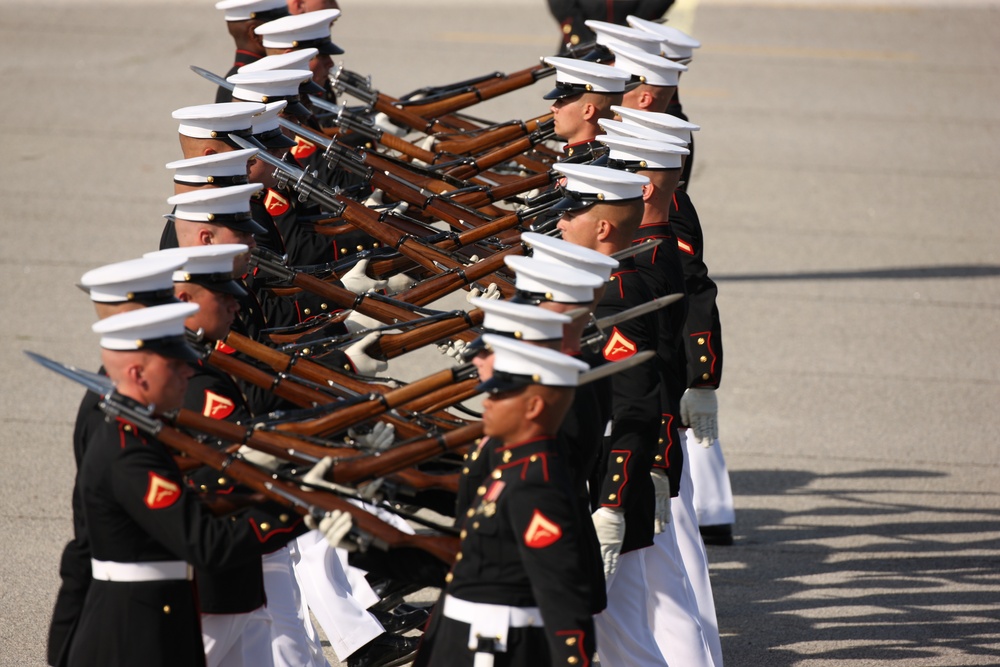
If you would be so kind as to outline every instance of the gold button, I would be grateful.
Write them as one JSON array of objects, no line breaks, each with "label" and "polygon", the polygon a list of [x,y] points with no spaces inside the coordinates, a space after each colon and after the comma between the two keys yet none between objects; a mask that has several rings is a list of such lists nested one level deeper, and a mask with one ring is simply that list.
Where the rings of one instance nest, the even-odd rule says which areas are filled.
[{"label": "gold button", "polygon": [[485,494],[487,490],[485,486],[479,486],[477,490],[477,495],[481,495],[479,496],[485,495]]},{"label": "gold button", "polygon": [[613,275],[614,276],[611,276],[609,280],[613,282],[614,281],[618,278],[617,277]]},{"label": "gold button", "polygon": [[124,431],[128,433],[129,433],[133,430],[132,429],[131,425],[126,424],[124,427]]},{"label": "gold button", "polygon": [[655,459],[657,462],[661,462],[663,459],[664,458],[660,455],[657,455],[656,454]]},{"label": "gold button", "polygon": [[474,508],[470,508],[466,513],[467,517],[471,517],[475,514],[475,510]]},{"label": "gold button", "polygon": [[624,457],[619,456],[619,457],[616,458],[616,462],[619,463],[619,464],[624,462]]},{"label": "gold button", "polygon": [[697,340],[697,344],[700,345],[704,345],[705,343],[705,338],[703,337],[699,337]]},{"label": "gold button", "polygon": [[707,356],[701,356],[700,358],[700,362],[704,363],[708,360]]},{"label": "gold button", "polygon": [[661,425],[665,425],[666,421],[665,419],[661,419]]},{"label": "gold button", "polygon": [[462,471],[463,473],[463,474],[467,475],[470,473],[470,469],[468,467],[464,467]]},{"label": "gold button", "polygon": [[225,477],[219,477],[217,481],[218,484],[220,485],[224,485],[228,482],[227,481]]},{"label": "gold button", "polygon": [[461,561],[463,557],[463,555],[460,551],[459,553],[457,553],[455,558],[456,562]]},{"label": "gold button", "polygon": [[702,375],[702,379],[705,380],[709,380],[711,376],[710,375],[709,373],[705,373]]},{"label": "gold button", "polygon": [[464,455],[463,460],[467,460],[469,459],[469,455],[468,453]]},{"label": "gold button", "polygon": [[287,514],[283,514],[279,515],[279,520],[283,523],[287,523],[289,520],[289,515]]},{"label": "gold button", "polygon": [[503,454],[502,459],[504,463],[508,463],[511,459],[512,457],[512,453],[510,450],[506,450]]},{"label": "gold button", "polygon": [[563,26],[563,30],[564,34],[568,34],[572,32],[572,28],[571,24],[567,24]]},{"label": "gold button", "polygon": [[616,474],[614,474],[612,480],[616,482],[620,480],[620,475]]},{"label": "gold button", "polygon": [[306,308],[302,310],[305,315],[309,315],[311,314],[311,310],[309,308]]},{"label": "gold button", "polygon": [[580,40],[580,36],[573,34],[570,39],[570,43],[575,46],[575,45],[579,44]]},{"label": "gold button", "polygon": [[570,664],[575,664],[578,662],[578,658],[574,656],[571,656],[567,658],[567,662]]},{"label": "gold button", "polygon": [[265,532],[266,532],[270,529],[270,525],[265,522],[260,524],[260,529]]},{"label": "gold button", "polygon": [[472,460],[474,461],[478,459],[479,455],[479,450],[475,450],[471,455]]},{"label": "gold button", "polygon": [[467,530],[462,530],[460,534],[460,539],[466,539],[466,538],[468,534]]},{"label": "gold button", "polygon": [[358,244],[360,245],[357,245],[356,250],[360,252],[361,251],[364,249],[362,245]]},{"label": "gold button", "polygon": [[446,583],[451,583],[453,579],[453,575],[450,571],[446,576],[445,579]]},{"label": "gold button", "polygon": [[379,246],[379,242],[373,242],[372,247],[372,248],[377,249]]},{"label": "gold button", "polygon": [[164,605],[163,609],[163,613],[166,614],[170,614],[171,612],[171,607],[168,605]]},{"label": "gold button", "polygon": [[536,455],[532,455],[529,457],[529,461],[532,462],[536,462],[538,458],[538,456]]},{"label": "gold button", "polygon": [[204,492],[207,491],[207,486],[205,485],[201,485],[200,488],[200,490]]},{"label": "gold button", "polygon": [[658,440],[658,444],[662,444],[664,443],[664,439],[663,438],[659,438]]},{"label": "gold button", "polygon": [[472,524],[473,529],[477,529],[480,527],[480,523],[477,521]]},{"label": "gold button", "polygon": [[322,310],[327,310],[328,308],[328,304],[324,303],[321,303],[320,305]]},{"label": "gold button", "polygon": [[568,637],[566,640],[566,645],[569,646],[573,646],[577,643],[575,642],[577,641],[575,637]]},{"label": "gold button", "polygon": [[612,501],[616,499],[616,494],[612,494],[609,494],[609,500],[613,500]]},{"label": "gold button", "polygon": [[495,470],[492,474],[491,476],[495,479],[500,479],[502,475],[501,471],[497,470]]}]

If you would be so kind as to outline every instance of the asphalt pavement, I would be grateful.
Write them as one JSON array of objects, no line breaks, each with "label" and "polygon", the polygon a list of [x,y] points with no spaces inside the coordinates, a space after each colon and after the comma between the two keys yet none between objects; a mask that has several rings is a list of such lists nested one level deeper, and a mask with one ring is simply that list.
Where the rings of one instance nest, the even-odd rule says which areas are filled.
[{"label": "asphalt pavement", "polygon": [[[705,228],[709,268],[719,284],[726,350],[719,421],[737,505],[736,544],[708,550],[726,665],[774,667],[992,665],[1000,663],[1000,391],[1000,227],[1000,39],[1000,3],[965,0],[681,1],[673,18],[704,43],[682,81],[681,97],[690,119],[699,124],[691,194]],[[220,15],[208,1],[4,1],[0,6],[0,70],[3,89],[0,134],[0,266],[4,280],[0,349],[4,386],[0,410],[0,665],[42,665],[61,548],[70,535],[71,430],[81,390],[27,361],[21,351],[30,349],[89,370],[98,366],[91,305],[74,284],[87,269],[155,249],[172,186],[164,164],[179,157],[173,108],[212,101],[214,90],[187,69],[192,64],[224,73],[233,53]],[[342,0],[344,12],[333,33],[349,68],[372,76],[374,86],[393,95],[486,73],[523,69],[554,50],[559,35],[541,0],[470,1]],[[498,121],[542,115],[544,83],[474,108],[475,114]]]}]

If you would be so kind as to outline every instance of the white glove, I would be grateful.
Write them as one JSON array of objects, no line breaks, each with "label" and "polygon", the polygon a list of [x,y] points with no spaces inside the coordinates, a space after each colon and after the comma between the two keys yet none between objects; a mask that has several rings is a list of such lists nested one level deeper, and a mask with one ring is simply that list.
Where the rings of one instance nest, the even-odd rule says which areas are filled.
[{"label": "white glove", "polygon": [[346,329],[352,334],[365,329],[376,328],[383,326],[383,323],[375,319],[362,314],[354,310],[343,322]]},{"label": "white glove", "polygon": [[375,452],[382,452],[388,449],[393,445],[395,438],[394,425],[383,422],[377,422],[368,434],[358,434],[351,428],[347,430],[348,435],[356,442],[358,446]]},{"label": "white glove", "polygon": [[474,298],[480,298],[492,300],[499,300],[502,295],[497,284],[491,282],[485,291],[475,287],[471,287],[465,299],[470,302]]},{"label": "white glove", "polygon": [[671,501],[669,480],[666,474],[654,470],[650,472],[653,483],[655,498],[654,529],[654,534],[659,534],[665,531],[671,519],[670,501]]},{"label": "white glove", "polygon": [[345,511],[335,510],[327,513],[317,524],[316,518],[309,514],[305,515],[304,522],[307,527],[313,530],[318,530],[323,534],[329,545],[333,548],[341,547],[341,542],[347,535],[350,531],[353,523],[351,514]]},{"label": "white glove", "polygon": [[351,270],[341,276],[340,279],[345,288],[356,294],[361,294],[385,288],[388,282],[384,280],[377,280],[368,276],[366,272],[369,261],[368,259],[364,259],[357,262]]},{"label": "white glove", "polygon": [[443,343],[438,345],[438,350],[441,354],[452,357],[458,361],[461,361],[463,351],[468,344],[464,341],[460,340],[456,340]]},{"label": "white glove", "polygon": [[[333,458],[328,456],[323,458],[318,462],[307,472],[302,476],[301,481],[306,484],[335,491],[343,490],[343,488],[325,480],[325,476],[333,466]],[[302,487],[307,489],[309,487]]]},{"label": "white glove", "polygon": [[410,288],[419,281],[404,273],[399,273],[388,278],[386,282],[386,291],[390,294],[395,294]]},{"label": "white glove", "polygon": [[270,471],[276,470],[284,461],[279,458],[248,446],[244,445],[239,448],[238,452],[243,460]]},{"label": "white glove", "polygon": [[395,124],[390,120],[389,116],[381,112],[375,114],[373,121],[375,125],[383,131],[399,137],[404,137],[409,131],[408,129]]},{"label": "white glove", "polygon": [[592,514],[592,518],[599,543],[604,566],[605,577],[608,581],[617,569],[618,560],[625,534],[625,517],[623,511],[605,507],[600,507]]},{"label": "white glove", "polygon": [[366,353],[366,348],[376,341],[381,337],[382,332],[373,332],[366,335],[343,351],[350,360],[358,374],[369,376],[373,376],[380,372],[387,370],[388,366],[388,361],[374,359]]},{"label": "white glove", "polygon": [[688,388],[680,399],[680,413],[681,421],[692,429],[696,442],[706,448],[711,447],[714,441],[718,439],[718,424],[717,420],[718,406],[718,400],[714,389],[700,388]]}]

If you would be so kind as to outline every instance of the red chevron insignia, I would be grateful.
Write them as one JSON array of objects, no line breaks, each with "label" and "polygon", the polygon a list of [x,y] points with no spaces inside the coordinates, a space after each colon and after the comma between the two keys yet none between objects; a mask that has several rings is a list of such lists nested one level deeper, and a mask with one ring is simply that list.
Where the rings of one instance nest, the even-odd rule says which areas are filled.
[{"label": "red chevron insignia", "polygon": [[174,504],[179,498],[181,494],[181,489],[178,484],[170,480],[163,478],[150,470],[148,487],[144,499],[148,508],[153,510],[167,508]]},{"label": "red chevron insignia", "polygon": [[614,362],[622,360],[632,356],[637,352],[637,345],[625,336],[614,326],[612,333],[602,351],[606,360]]},{"label": "red chevron insignia", "polygon": [[288,200],[276,191],[269,189],[268,190],[264,200],[264,206],[268,213],[273,217],[281,216],[289,210],[290,204]]},{"label": "red chevron insignia", "polygon": [[544,548],[549,546],[559,540],[562,536],[562,532],[560,526],[546,517],[537,509],[535,509],[530,523],[524,533],[524,540],[527,547],[534,548]]},{"label": "red chevron insignia", "polygon": [[222,420],[228,417],[235,410],[235,404],[233,400],[215,393],[209,390],[205,390],[205,400],[203,408],[203,416],[215,419]]}]

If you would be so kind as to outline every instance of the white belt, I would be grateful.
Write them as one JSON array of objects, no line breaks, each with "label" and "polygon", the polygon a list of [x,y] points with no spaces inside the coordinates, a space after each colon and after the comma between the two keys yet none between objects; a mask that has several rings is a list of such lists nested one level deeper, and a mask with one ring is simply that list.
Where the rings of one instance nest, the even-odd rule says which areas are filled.
[{"label": "white belt", "polygon": [[543,622],[540,610],[536,607],[520,607],[472,602],[446,595],[443,607],[443,615],[447,618],[469,624],[470,628],[468,648],[476,652],[474,667],[490,667],[493,663],[493,653],[506,652],[508,628],[543,627]]},{"label": "white belt", "polygon": [[170,580],[191,580],[193,576],[192,566],[183,561],[161,561],[134,563],[124,563],[91,559],[92,575],[94,580],[124,582],[140,582]]}]

